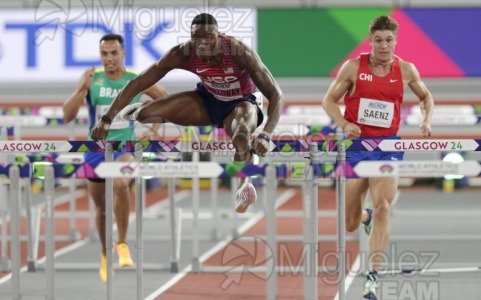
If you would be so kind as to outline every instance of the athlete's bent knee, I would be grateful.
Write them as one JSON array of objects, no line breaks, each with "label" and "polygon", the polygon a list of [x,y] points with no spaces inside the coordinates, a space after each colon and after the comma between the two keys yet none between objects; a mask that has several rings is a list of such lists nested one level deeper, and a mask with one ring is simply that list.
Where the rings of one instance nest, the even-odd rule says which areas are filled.
[{"label": "athlete's bent knee", "polygon": [[114,191],[116,196],[121,196],[129,192],[129,187],[127,183],[125,183],[123,179],[120,179],[115,181],[114,184]]},{"label": "athlete's bent knee", "polygon": [[240,121],[234,131],[232,138],[233,145],[236,150],[236,155],[239,159],[243,161],[247,161],[251,159],[250,144],[250,139],[251,133],[248,126],[244,121]]},{"label": "athlete's bent knee", "polygon": [[390,214],[390,204],[386,201],[382,201],[382,202],[374,206],[373,213],[373,217],[378,220],[382,220],[388,218]]}]

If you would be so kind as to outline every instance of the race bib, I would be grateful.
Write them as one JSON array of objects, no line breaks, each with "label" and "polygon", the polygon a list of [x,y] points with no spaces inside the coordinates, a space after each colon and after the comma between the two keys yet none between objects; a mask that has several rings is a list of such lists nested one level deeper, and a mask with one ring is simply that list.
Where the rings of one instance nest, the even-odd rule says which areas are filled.
[{"label": "race bib", "polygon": [[238,99],[243,97],[241,86],[239,81],[231,82],[227,83],[227,82],[223,83],[219,82],[211,82],[205,81],[204,84],[209,91],[211,93],[215,95],[217,99],[225,101],[229,101]]},{"label": "race bib", "polygon": [[390,128],[393,120],[394,107],[394,103],[383,101],[371,99],[361,98],[358,113],[358,117],[357,122],[360,124],[385,128]]},{"label": "race bib", "polygon": [[[110,129],[124,129],[129,127],[131,122],[121,119],[119,115],[116,115],[112,121],[112,124],[110,125]],[[96,122],[99,122],[101,118],[104,114],[106,114],[110,107],[110,105],[97,105],[96,108]]]}]

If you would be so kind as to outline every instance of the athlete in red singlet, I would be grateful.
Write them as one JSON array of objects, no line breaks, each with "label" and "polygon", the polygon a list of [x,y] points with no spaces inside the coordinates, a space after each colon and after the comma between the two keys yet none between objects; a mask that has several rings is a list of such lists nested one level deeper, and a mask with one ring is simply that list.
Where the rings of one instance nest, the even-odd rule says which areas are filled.
[{"label": "athlete in red singlet", "polygon": [[[348,60],[342,67],[334,82],[330,86],[323,102],[323,107],[336,124],[342,128],[347,139],[370,137],[395,139],[399,128],[400,116],[400,107],[403,97],[403,89],[408,86],[419,99],[423,118],[420,125],[421,133],[424,137],[428,137],[432,134],[430,125],[434,102],[431,94],[422,81],[414,64],[404,61],[393,54],[397,40],[398,23],[389,16],[385,15],[375,18],[370,25],[370,34],[371,52],[354,59]],[[390,206],[396,195],[398,183],[398,177],[390,178],[371,178],[349,179],[346,184],[346,226],[348,231],[354,231],[362,222],[365,226],[366,233],[370,234],[369,245],[370,255],[369,259],[370,271],[367,277],[363,294],[365,299],[377,300],[377,272],[384,257],[383,253],[389,241],[390,227]],[[352,165],[362,160],[399,160],[403,158],[403,152],[347,152],[347,161]],[[373,207],[363,210],[363,200],[369,189]],[[338,103],[343,96],[346,108],[345,115],[341,115]]]},{"label": "athlete in red singlet", "polygon": [[[91,135],[94,140],[104,140],[108,133],[111,120],[119,113],[125,118],[145,123],[162,123],[169,122],[185,126],[194,126],[215,125],[223,128],[232,140],[235,150],[234,161],[250,162],[254,153],[264,157],[269,147],[270,135],[277,125],[283,106],[283,96],[279,86],[256,52],[234,37],[222,35],[218,31],[217,22],[213,16],[203,13],[194,18],[191,25],[191,39],[172,48],[154,64],[128,83],[118,95],[107,112],[93,130]],[[182,69],[198,75],[201,80],[195,91],[189,91],[172,94],[146,104],[127,106],[136,94],[160,80],[172,69]],[[256,199],[256,191],[252,184],[246,179],[237,191],[236,212],[243,213]],[[253,93],[257,87],[269,101],[267,120],[262,132],[251,142],[251,135],[263,120],[263,115],[256,102],[256,97]]]},{"label": "athlete in red singlet", "polygon": [[361,131],[360,137],[375,137],[396,135],[398,131],[400,122],[400,107],[403,100],[404,88],[400,65],[400,59],[396,56],[393,57],[392,66],[390,72],[384,76],[378,76],[375,72],[371,72],[369,54],[362,54],[359,58],[359,65],[355,87],[356,87],[352,94],[345,94],[344,101],[346,108],[344,117],[346,121],[357,124]]}]

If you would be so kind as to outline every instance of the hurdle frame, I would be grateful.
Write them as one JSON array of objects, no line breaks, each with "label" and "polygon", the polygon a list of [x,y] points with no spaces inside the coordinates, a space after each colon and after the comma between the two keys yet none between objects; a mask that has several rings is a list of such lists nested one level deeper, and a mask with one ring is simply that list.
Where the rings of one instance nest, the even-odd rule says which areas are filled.
[{"label": "hurdle frame", "polygon": [[[11,180],[10,187],[10,192],[12,192],[16,193],[16,197],[18,198],[18,191],[19,187],[18,182],[19,175],[18,174],[18,167],[12,166],[10,170],[9,171],[9,176]],[[12,283],[15,285],[19,284],[19,276],[14,273],[12,273],[12,279],[13,277]],[[12,266],[16,268],[18,265],[18,260],[17,262],[18,257],[15,257],[12,255]],[[15,240],[12,244],[12,254],[17,250],[18,250],[18,244],[16,247],[16,243],[20,241]],[[15,228],[17,222],[12,222],[12,234],[14,234],[16,229],[17,231],[18,229],[19,228]],[[113,153],[113,149],[108,149],[111,147],[110,143],[105,146],[105,152],[112,151]],[[16,212],[18,215],[18,206],[17,208],[13,207],[12,210],[13,212],[13,216],[16,216]],[[343,147],[342,148],[343,143],[339,143],[338,146],[338,151],[341,151]],[[342,282],[343,275],[340,271],[339,276],[339,278]],[[339,264],[341,268],[342,263],[343,263],[341,259],[340,258]],[[340,248],[343,241],[341,237],[340,239]],[[340,154],[338,160],[342,161],[342,157]],[[342,256],[342,249],[338,252],[340,256],[341,254]],[[312,194],[309,196],[312,200],[313,199]],[[12,195],[11,199],[14,199],[15,195]],[[112,297],[112,296],[111,292],[108,296],[108,297]],[[18,200],[14,202],[18,205]],[[313,212],[317,213],[317,210],[313,210]],[[340,234],[344,234],[344,231],[340,232]],[[308,179],[311,179],[311,176],[309,175]],[[106,161],[106,165],[110,162]],[[343,173],[341,170],[340,174],[342,175]],[[477,267],[476,270],[480,269],[481,268]],[[315,176],[312,176],[313,181]],[[343,206],[339,205],[339,208]],[[316,221],[317,219],[317,214],[316,216]],[[317,191],[317,187],[316,185],[316,189]],[[18,217],[17,215],[17,219],[18,221]],[[341,294],[343,291],[342,289]],[[108,176],[107,179],[109,178]],[[14,280],[16,279],[17,281]]]}]

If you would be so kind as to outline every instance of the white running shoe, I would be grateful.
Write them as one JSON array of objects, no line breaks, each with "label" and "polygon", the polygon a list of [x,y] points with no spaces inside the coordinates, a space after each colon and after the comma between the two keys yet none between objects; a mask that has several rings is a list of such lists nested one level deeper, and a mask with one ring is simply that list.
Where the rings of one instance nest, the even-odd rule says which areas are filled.
[{"label": "white running shoe", "polygon": [[128,121],[136,121],[137,119],[137,117],[141,109],[142,104],[140,103],[136,103],[127,106],[119,112],[118,116],[119,115],[121,119]]},{"label": "white running shoe", "polygon": [[247,208],[256,201],[257,197],[255,187],[250,183],[245,182],[239,189],[236,194],[236,202],[235,211],[238,213],[242,213],[246,212]]}]

